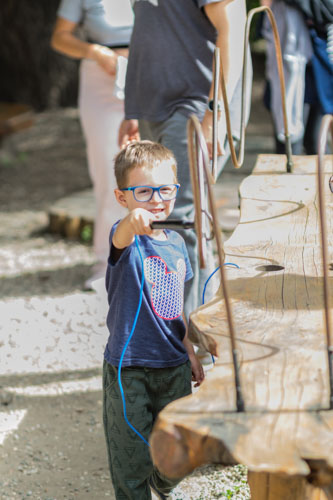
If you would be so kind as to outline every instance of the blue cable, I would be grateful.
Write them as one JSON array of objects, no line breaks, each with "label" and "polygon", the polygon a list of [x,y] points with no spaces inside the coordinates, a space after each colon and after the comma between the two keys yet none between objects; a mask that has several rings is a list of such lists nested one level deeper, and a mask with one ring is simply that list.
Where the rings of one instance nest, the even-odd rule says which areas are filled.
[{"label": "blue cable", "polygon": [[[134,332],[136,326],[142,303],[143,296],[144,278],[144,263],[143,258],[138,242],[137,236],[135,234],[135,243],[138,250],[141,262],[141,275],[142,275],[138,306],[130,334],[126,342],[121,355],[118,368],[118,383],[122,399],[123,407],[124,418],[127,424],[140,438],[147,446],[150,446],[148,442],[136,428],[132,425],[128,419],[127,414],[125,396],[122,384],[121,377],[121,370],[124,357],[128,346],[133,336]],[[206,281],[204,286],[202,298],[202,304],[204,304],[205,294],[206,288],[209,281],[212,277],[218,270],[220,267],[219,265],[211,274]],[[225,263],[222,265],[230,265],[239,268],[238,264],[229,263]],[[212,356],[213,363],[215,361],[213,355]]]},{"label": "blue cable", "polygon": [[139,246],[137,236],[135,236],[135,243],[139,253],[141,261],[141,275],[142,275],[140,292],[139,301],[135,317],[130,334],[126,342],[121,355],[119,364],[118,369],[118,382],[121,395],[122,399],[123,407],[124,418],[127,424],[144,442],[148,446],[150,446],[146,439],[142,436],[140,432],[130,423],[127,417],[126,404],[124,392],[121,379],[121,369],[125,353],[134,333],[138,318],[141,307],[143,297],[144,275],[144,263],[142,255]]},{"label": "blue cable", "polygon": [[[206,288],[208,284],[209,281],[212,277],[220,268],[220,266],[218,266],[211,274],[206,281],[204,287],[202,297],[202,304],[206,303],[205,302],[205,296]],[[239,269],[239,267],[237,264],[231,263],[225,263],[222,265],[226,266],[228,265],[233,266]]]},{"label": "blue cable", "polygon": [[[206,288],[208,284],[209,281],[212,277],[220,268],[220,266],[218,266],[210,275],[206,281],[204,287],[202,297],[202,304],[206,303],[205,302],[205,296]],[[239,267],[237,264],[231,263],[224,263],[223,266],[229,265],[233,266],[239,269]],[[211,355],[212,359],[212,362],[215,363],[215,360],[213,355]]]}]

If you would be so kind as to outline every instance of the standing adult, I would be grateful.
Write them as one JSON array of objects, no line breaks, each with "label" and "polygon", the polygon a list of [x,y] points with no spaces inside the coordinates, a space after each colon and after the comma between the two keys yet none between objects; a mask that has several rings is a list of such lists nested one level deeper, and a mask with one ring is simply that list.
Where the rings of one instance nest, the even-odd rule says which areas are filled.
[{"label": "standing adult", "polygon": [[[239,136],[241,79],[243,56],[243,36],[246,19],[246,9],[245,0],[134,0],[133,4],[135,20],[131,42],[125,90],[125,118],[119,130],[119,141],[120,145],[131,139],[139,130],[141,138],[159,142],[172,150],[176,157],[181,187],[174,211],[175,218],[189,220],[193,220],[194,216],[193,196],[188,166],[187,135],[186,126],[189,115],[195,114],[202,123],[203,131],[209,147],[211,147],[212,123],[212,113],[208,105],[213,96],[212,73],[214,48],[219,47],[224,69],[228,97],[231,108],[233,130],[235,137]],[[206,270],[199,270],[197,244],[195,231],[180,231],[185,240],[194,274],[194,278],[185,290],[185,310],[186,316],[200,304],[203,286],[214,265],[212,250],[209,251],[210,263]],[[219,152],[223,151],[225,144],[225,124],[221,123],[219,145]],[[227,153],[220,159],[219,172],[223,167],[228,157]]]},{"label": "standing adult", "polygon": [[[290,139],[293,154],[299,155],[303,154],[312,155],[317,153],[320,127],[323,115],[333,113],[333,65],[330,59],[328,34],[333,22],[333,0],[261,0],[262,4],[271,7],[276,21],[280,39],[286,87],[286,104]],[[273,32],[267,17],[263,23],[263,35],[266,40],[266,72],[267,84],[264,99],[266,105],[271,112],[274,129],[275,141],[275,152],[279,154],[285,153],[284,130],[280,86],[276,58]]]},{"label": "standing adult", "polygon": [[[119,79],[124,78],[128,49],[133,23],[133,13],[129,0],[61,0],[52,37],[51,44],[54,49],[72,58],[81,59],[79,86],[79,111],[87,148],[88,166],[96,200],[96,210],[93,241],[96,260],[92,276],[85,282],[85,288],[90,289],[93,281],[104,276],[109,249],[108,242],[110,229],[115,222],[124,215],[116,201],[114,195],[116,184],[113,169],[113,159],[119,148],[117,142],[119,124],[123,117],[123,95]],[[87,36],[87,41],[76,37],[76,27],[82,24]]]}]

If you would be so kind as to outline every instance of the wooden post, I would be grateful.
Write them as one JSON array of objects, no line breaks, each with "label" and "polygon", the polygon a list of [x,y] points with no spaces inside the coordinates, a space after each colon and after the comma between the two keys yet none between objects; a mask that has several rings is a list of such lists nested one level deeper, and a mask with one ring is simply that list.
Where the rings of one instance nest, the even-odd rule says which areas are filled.
[{"label": "wooden post", "polygon": [[272,474],[248,471],[248,481],[251,493],[251,500],[330,500],[330,499],[321,488],[314,487],[308,483],[303,476],[290,477]]}]

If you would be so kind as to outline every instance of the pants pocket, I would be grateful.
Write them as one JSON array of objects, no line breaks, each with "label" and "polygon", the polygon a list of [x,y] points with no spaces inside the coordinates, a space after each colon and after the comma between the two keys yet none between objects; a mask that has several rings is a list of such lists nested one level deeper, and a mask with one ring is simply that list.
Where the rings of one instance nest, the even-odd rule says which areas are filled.
[{"label": "pants pocket", "polygon": [[109,364],[108,362],[104,360],[103,367],[103,388],[104,392],[109,392],[110,388],[111,390],[117,381],[118,371],[117,373],[117,368]]}]

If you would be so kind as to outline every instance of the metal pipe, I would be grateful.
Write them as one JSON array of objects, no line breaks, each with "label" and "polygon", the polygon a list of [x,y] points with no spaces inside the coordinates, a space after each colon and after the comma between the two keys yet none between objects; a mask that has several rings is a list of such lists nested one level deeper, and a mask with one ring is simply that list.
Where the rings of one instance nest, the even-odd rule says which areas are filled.
[{"label": "metal pipe", "polygon": [[218,47],[216,47],[214,53],[214,77],[213,84],[214,82],[213,91],[213,119],[212,142],[212,176],[215,183],[217,175],[218,141],[218,116],[219,112],[218,108],[219,96],[219,90],[220,68],[220,52]]},{"label": "metal pipe", "polygon": [[[212,175],[209,168],[209,160],[207,148],[205,148],[205,142],[200,123],[197,117],[193,115],[189,117],[188,126],[188,137],[189,151],[193,151],[194,147],[194,137],[197,141],[197,144],[202,145],[203,149],[202,162],[203,170],[206,181],[210,212],[212,216],[212,220],[213,230],[217,246],[219,267],[222,290],[224,298],[231,345],[231,357],[233,365],[235,386],[235,394],[237,411],[240,412],[244,411],[245,407],[242,393],[238,360],[238,352],[236,346],[234,325],[224,265],[224,254],[221,233],[219,225],[215,201],[212,186],[213,182]],[[199,166],[194,160],[194,156],[190,153],[190,167],[193,189],[194,193],[198,193],[197,184],[199,174],[198,170]],[[202,200],[195,194],[195,213],[199,212],[203,210],[202,205]],[[197,235],[202,234],[202,230],[198,227]],[[199,243],[199,248],[202,244],[202,239]]]},{"label": "metal pipe", "polygon": [[330,302],[328,276],[328,262],[327,239],[327,230],[325,206],[323,163],[323,159],[327,143],[329,129],[331,129],[332,141],[333,144],[333,115],[325,115],[322,120],[320,130],[318,144],[317,173],[317,178],[319,201],[319,212],[321,232],[322,264],[323,262],[323,287],[324,295],[325,317],[326,338],[327,348],[330,393],[329,404],[329,409],[333,409],[333,347],[332,328],[330,310]]},{"label": "metal pipe", "polygon": [[[274,40],[277,62],[281,91],[281,96],[283,115],[285,134],[285,141],[287,161],[286,166],[286,171],[290,174],[293,165],[287,113],[286,109],[285,84],[282,55],[279,35],[276,22],[273,14],[270,8],[266,6],[262,6],[249,11],[247,18],[245,30],[242,79],[242,96],[241,111],[239,155],[237,159],[232,133],[230,114],[224,76],[222,60],[220,59],[221,88],[226,117],[227,135],[230,148],[232,162],[235,168],[240,168],[243,164],[244,160],[245,138],[246,95],[247,85],[246,79],[248,58],[248,54],[249,38],[251,23],[255,14],[262,12],[266,12],[270,21],[273,31]],[[217,135],[217,131],[214,133]]]}]

